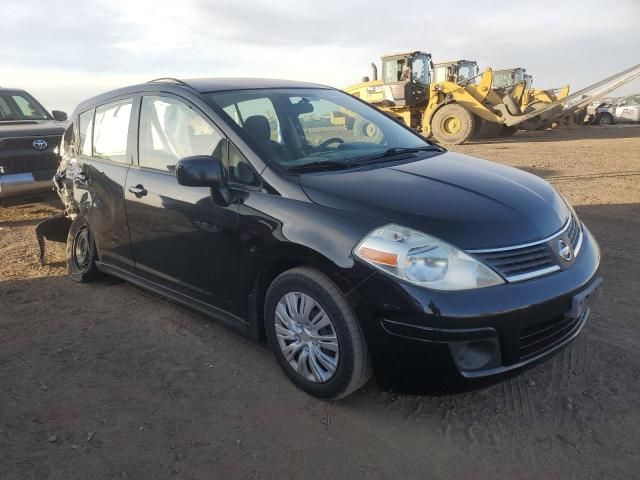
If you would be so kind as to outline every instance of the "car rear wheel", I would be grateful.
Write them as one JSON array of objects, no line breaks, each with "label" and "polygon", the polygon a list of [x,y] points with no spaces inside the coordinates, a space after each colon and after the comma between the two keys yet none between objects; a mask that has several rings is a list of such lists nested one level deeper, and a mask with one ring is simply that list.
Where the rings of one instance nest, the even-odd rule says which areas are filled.
[{"label": "car rear wheel", "polygon": [[69,275],[74,281],[83,283],[91,281],[95,279],[100,275],[96,265],[97,253],[94,240],[89,228],[89,226],[84,218],[78,216],[71,225],[67,239],[66,254],[67,267]]},{"label": "car rear wheel", "polygon": [[265,303],[265,328],[270,346],[280,366],[292,382],[301,389],[317,397],[331,400],[345,397],[362,386],[372,375],[365,341],[359,325],[342,293],[326,276],[311,268],[302,267],[287,271],[276,278],[268,290]]}]

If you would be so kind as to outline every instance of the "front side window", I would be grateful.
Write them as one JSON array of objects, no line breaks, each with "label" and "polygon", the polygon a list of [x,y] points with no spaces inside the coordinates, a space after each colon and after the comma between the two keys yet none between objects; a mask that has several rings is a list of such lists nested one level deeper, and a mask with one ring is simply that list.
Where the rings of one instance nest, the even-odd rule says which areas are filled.
[{"label": "front side window", "polygon": [[93,121],[93,110],[89,110],[79,115],[79,151],[82,156],[91,156],[92,152],[92,143]]},{"label": "front side window", "polygon": [[225,112],[239,125],[243,128],[248,121],[249,124],[259,122],[266,125],[262,119],[256,117],[263,117],[267,119],[270,139],[275,142],[282,143],[282,139],[280,131],[280,127],[275,108],[272,102],[269,98],[264,97],[260,98],[254,98],[235,103],[225,108]]},{"label": "front side window", "polygon": [[392,83],[402,81],[410,81],[411,69],[404,57],[399,59],[387,60],[383,61],[383,79],[385,83]]},{"label": "front side window", "polygon": [[140,166],[163,171],[173,171],[179,159],[197,155],[210,155],[223,160],[225,155],[223,138],[202,115],[185,103],[172,97],[156,96],[144,96],[142,103],[139,128],[139,160]]},{"label": "front side window", "polygon": [[623,100],[620,104],[620,106],[634,106],[639,104],[637,97],[628,97],[627,99]]},{"label": "front side window", "polygon": [[127,141],[132,107],[132,99],[127,99],[97,107],[95,112],[93,146],[93,156],[98,158],[120,162],[126,162]]},{"label": "front side window", "polygon": [[[205,96],[228,117],[229,123],[246,136],[250,144],[258,154],[270,159],[287,168],[296,168],[309,164],[317,165],[330,163],[336,166],[378,155],[395,148],[428,148],[432,146],[424,139],[373,108],[340,91],[329,89],[262,89],[210,93]],[[245,118],[241,111],[241,105],[251,101],[254,105],[270,103],[274,110],[261,114],[252,110],[250,118]]]}]

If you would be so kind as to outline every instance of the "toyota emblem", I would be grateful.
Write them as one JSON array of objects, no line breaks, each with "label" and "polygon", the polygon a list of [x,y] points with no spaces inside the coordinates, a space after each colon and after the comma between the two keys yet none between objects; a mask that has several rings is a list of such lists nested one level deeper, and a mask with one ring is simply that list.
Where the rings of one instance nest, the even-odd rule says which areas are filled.
[{"label": "toyota emblem", "polygon": [[32,145],[34,149],[39,150],[41,151],[46,149],[48,145],[48,143],[43,139],[37,139],[33,141]]}]

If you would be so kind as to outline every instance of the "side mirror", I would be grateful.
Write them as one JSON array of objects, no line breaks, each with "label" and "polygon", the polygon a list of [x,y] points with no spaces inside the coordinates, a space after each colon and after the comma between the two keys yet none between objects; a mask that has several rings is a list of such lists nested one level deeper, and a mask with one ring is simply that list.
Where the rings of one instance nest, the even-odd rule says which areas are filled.
[{"label": "side mirror", "polygon": [[179,184],[184,186],[201,187],[207,187],[211,188],[213,198],[216,202],[227,206],[230,202],[230,192],[228,186],[225,168],[220,160],[211,156],[200,155],[196,156],[186,157],[178,161],[175,170],[176,179]]},{"label": "side mirror", "polygon": [[51,112],[55,120],[60,121],[67,121],[68,119],[68,117],[66,113],[62,111],[56,110],[54,110]]}]

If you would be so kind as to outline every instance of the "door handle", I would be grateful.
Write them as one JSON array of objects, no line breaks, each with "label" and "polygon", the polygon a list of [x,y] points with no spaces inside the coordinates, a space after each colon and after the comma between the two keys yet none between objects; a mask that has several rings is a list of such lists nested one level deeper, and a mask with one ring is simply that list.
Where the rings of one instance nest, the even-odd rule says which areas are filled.
[{"label": "door handle", "polygon": [[133,194],[138,198],[140,198],[147,195],[147,190],[141,185],[139,184],[134,187],[130,187],[129,186],[128,191]]}]

